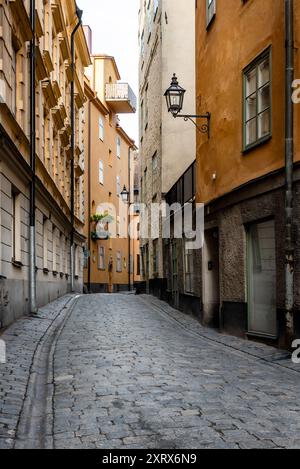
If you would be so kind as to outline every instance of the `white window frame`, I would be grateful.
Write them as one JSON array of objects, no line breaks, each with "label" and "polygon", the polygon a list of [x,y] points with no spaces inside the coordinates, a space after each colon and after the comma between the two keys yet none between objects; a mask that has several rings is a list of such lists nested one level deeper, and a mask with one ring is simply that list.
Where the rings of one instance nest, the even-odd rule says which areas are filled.
[{"label": "white window frame", "polygon": [[99,183],[102,185],[104,185],[104,165],[102,160],[100,160],[99,163]]},{"label": "white window frame", "polygon": [[99,118],[99,139],[102,141],[104,141],[104,121],[101,115]]},{"label": "white window frame", "polygon": [[117,154],[117,158],[120,159],[121,159],[121,141],[120,137],[117,137],[116,140]]}]

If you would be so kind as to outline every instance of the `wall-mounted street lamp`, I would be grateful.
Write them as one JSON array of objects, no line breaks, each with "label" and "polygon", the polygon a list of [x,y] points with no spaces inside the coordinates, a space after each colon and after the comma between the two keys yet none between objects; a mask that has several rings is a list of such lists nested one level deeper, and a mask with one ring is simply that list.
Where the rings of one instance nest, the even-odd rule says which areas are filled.
[{"label": "wall-mounted street lamp", "polygon": [[125,184],[123,190],[121,193],[120,193],[122,201],[125,203],[128,203],[129,201],[129,192],[126,187]]},{"label": "wall-mounted street lamp", "polygon": [[[196,127],[200,132],[208,134],[208,138],[210,135],[210,124],[211,114],[207,113],[204,115],[184,115],[180,113],[183,107],[184,98],[186,91],[179,84],[175,72],[172,79],[171,85],[166,91],[164,95],[166,98],[168,110],[173,116],[175,118],[179,117],[184,119],[186,121],[190,120]],[[194,119],[205,119],[207,123],[200,125],[197,124]]]}]

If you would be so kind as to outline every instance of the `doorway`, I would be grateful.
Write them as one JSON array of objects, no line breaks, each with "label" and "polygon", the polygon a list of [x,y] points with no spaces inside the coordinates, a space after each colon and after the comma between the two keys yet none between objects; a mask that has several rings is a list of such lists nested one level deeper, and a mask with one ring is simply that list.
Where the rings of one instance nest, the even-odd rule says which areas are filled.
[{"label": "doorway", "polygon": [[203,257],[203,321],[204,325],[219,328],[220,324],[220,286],[219,263],[219,232],[217,228],[205,231]]},{"label": "doorway", "polygon": [[248,283],[248,327],[249,333],[276,338],[278,333],[277,327],[276,300],[276,253],[275,230],[275,223],[273,219],[269,221],[253,224],[249,227],[248,234],[248,257],[247,261]]}]

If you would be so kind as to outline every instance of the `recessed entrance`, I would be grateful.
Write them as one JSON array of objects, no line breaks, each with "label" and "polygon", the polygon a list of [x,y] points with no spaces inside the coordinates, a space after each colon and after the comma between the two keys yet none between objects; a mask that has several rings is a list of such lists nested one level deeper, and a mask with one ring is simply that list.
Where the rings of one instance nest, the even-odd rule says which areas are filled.
[{"label": "recessed entrance", "polygon": [[276,296],[276,258],[275,235],[275,222],[272,220],[266,222],[256,223],[250,226],[248,232],[248,260],[247,264],[248,276],[248,325],[249,333],[266,336],[277,337]]}]

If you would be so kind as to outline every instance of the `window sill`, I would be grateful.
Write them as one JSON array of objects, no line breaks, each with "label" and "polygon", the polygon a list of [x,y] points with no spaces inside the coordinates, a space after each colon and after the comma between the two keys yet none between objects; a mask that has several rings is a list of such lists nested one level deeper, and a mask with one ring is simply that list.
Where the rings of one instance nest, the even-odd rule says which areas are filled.
[{"label": "window sill", "polygon": [[262,333],[254,332],[249,331],[249,332],[246,333],[247,337],[251,338],[258,338],[272,340],[275,342],[278,340],[278,336],[270,335]]},{"label": "window sill", "polygon": [[21,269],[23,267],[23,263],[19,261],[17,261],[13,259],[12,260],[12,265],[16,268]]},{"label": "window sill", "polygon": [[245,147],[244,146],[243,153],[244,155],[248,154],[248,153],[257,148],[269,142],[272,138],[272,134],[270,134],[266,136],[252,144]]}]

